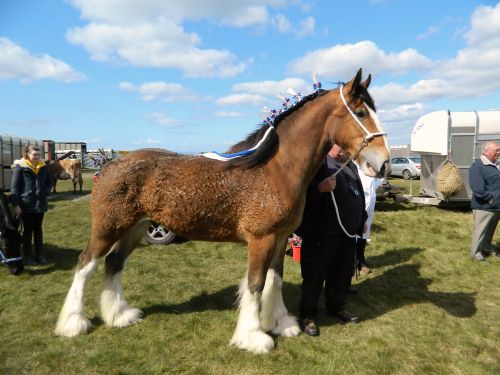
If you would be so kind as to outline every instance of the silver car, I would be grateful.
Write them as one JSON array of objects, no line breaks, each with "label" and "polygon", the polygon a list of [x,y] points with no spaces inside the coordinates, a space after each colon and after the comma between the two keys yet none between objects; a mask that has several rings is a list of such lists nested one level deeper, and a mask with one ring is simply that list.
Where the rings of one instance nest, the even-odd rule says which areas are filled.
[{"label": "silver car", "polygon": [[418,177],[420,177],[421,169],[421,157],[398,157],[391,159],[391,176],[400,176],[407,180]]}]

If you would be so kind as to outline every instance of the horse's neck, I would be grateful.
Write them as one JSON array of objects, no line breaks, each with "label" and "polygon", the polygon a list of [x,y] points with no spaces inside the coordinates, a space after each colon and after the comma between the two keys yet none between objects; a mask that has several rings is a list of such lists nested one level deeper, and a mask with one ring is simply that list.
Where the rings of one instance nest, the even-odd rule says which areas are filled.
[{"label": "horse's neck", "polygon": [[[306,189],[327,153],[329,145],[326,135],[325,126],[328,117],[332,110],[331,106],[327,104],[328,99],[326,94],[309,103],[299,110],[288,119],[284,120],[288,122],[280,125],[277,129],[279,137],[279,149],[272,161],[278,171],[280,182],[280,187],[286,185],[292,194],[302,192]],[[305,108],[308,104],[309,108]]]},{"label": "horse's neck", "polygon": [[11,217],[8,205],[7,200],[3,192],[0,192],[1,196],[0,197],[0,226],[3,230],[4,227],[13,226]]}]

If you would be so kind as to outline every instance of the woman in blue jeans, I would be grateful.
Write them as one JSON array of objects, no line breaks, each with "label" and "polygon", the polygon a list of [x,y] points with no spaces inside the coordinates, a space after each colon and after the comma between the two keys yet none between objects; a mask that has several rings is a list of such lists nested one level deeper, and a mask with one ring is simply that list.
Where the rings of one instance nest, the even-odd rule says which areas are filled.
[{"label": "woman in blue jeans", "polygon": [[[24,228],[23,235],[23,255],[25,264],[29,266],[48,263],[44,255],[43,244],[43,236],[42,225],[44,214],[48,209],[47,197],[51,190],[52,186],[52,181],[48,167],[41,159],[41,148],[35,145],[28,145],[25,150],[25,155],[22,159],[14,161],[13,167],[13,176],[11,186],[11,201],[14,206],[15,212],[15,216],[22,218]],[[35,259],[32,258],[32,238],[34,237]]]}]

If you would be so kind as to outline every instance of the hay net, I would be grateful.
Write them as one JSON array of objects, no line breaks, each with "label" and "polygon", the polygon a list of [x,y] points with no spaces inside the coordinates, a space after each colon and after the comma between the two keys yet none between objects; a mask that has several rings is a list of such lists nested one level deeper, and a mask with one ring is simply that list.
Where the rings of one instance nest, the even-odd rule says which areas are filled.
[{"label": "hay net", "polygon": [[438,173],[437,178],[437,187],[440,192],[446,197],[450,197],[456,195],[461,191],[463,184],[463,180],[457,167],[457,166],[447,159],[442,164]]}]

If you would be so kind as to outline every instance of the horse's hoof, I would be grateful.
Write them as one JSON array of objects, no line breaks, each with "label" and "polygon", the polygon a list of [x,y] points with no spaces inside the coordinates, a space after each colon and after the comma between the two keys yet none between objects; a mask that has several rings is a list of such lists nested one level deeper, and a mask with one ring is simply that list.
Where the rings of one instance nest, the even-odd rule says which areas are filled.
[{"label": "horse's hoof", "polygon": [[104,320],[108,326],[117,327],[121,328],[124,327],[141,322],[142,320],[143,312],[139,309],[127,306],[111,316],[103,317]]},{"label": "horse's hoof", "polygon": [[73,337],[83,333],[87,333],[92,326],[91,321],[81,314],[71,314],[67,319],[63,320],[59,319],[59,320],[54,331],[56,335],[66,337]]},{"label": "horse's hoof", "polygon": [[274,348],[275,344],[273,338],[265,333],[261,331],[255,331],[249,333],[245,335],[235,333],[230,341],[230,345],[258,354],[268,353]]},{"label": "horse's hoof", "polygon": [[278,318],[278,323],[276,327],[272,332],[273,334],[282,336],[283,337],[293,337],[297,336],[302,332],[295,318],[289,315],[285,315],[279,319]]}]

